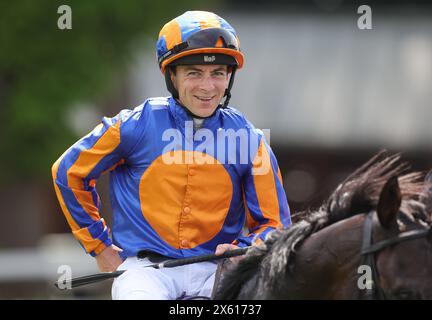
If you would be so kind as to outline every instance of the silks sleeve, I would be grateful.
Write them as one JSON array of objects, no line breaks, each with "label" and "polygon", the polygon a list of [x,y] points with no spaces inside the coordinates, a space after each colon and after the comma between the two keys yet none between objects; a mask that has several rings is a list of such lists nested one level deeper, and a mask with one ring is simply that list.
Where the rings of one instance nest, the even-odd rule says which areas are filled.
[{"label": "silks sleeve", "polygon": [[102,122],[92,131],[69,148],[52,166],[52,172],[55,191],[61,207],[73,234],[88,254],[95,256],[112,244],[107,226],[99,211],[101,202],[96,189],[96,181],[102,173],[113,170],[118,165],[122,164],[128,148],[127,133],[133,130],[137,122],[133,112],[129,110],[124,110],[113,118],[103,118]]},{"label": "silks sleeve", "polygon": [[246,221],[249,232],[248,236],[241,236],[234,241],[235,244],[241,247],[249,246],[263,241],[268,233],[277,228],[287,228],[291,223],[290,212],[285,192],[283,186],[281,174],[278,165],[277,161],[270,147],[266,142],[264,136],[261,136],[257,152],[250,168],[243,181],[243,194],[246,213]]}]

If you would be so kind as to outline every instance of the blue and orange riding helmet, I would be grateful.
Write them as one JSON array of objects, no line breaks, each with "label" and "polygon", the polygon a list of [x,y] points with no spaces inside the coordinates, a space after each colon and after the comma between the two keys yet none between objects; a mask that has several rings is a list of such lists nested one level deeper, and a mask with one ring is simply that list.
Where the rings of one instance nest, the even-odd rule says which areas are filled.
[{"label": "blue and orange riding helmet", "polygon": [[167,87],[171,94],[178,99],[178,93],[172,83],[169,72],[170,67],[178,65],[203,64],[209,64],[226,65],[230,66],[231,76],[228,87],[225,93],[226,98],[223,106],[227,106],[230,96],[230,92],[234,79],[235,71],[243,66],[244,57],[240,49],[238,37],[233,27],[226,21],[214,13],[202,11],[188,11],[164,25],[160,32],[156,47],[157,58],[160,69],[165,76]]}]

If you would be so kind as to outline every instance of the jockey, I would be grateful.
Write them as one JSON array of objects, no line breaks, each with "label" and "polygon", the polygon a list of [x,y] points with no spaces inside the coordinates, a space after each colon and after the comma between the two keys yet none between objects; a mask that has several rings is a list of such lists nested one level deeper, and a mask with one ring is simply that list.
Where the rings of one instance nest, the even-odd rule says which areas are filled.
[{"label": "jockey", "polygon": [[[217,263],[203,262],[174,268],[158,269],[142,267],[151,263],[212,253],[221,254],[228,249],[249,246],[263,241],[268,233],[277,228],[287,227],[291,223],[289,210],[277,161],[261,130],[256,129],[240,112],[228,105],[235,72],[243,66],[244,59],[235,30],[222,18],[211,12],[189,11],[167,23],[160,32],[157,44],[157,60],[171,96],[148,99],[133,110],[123,110],[112,118],[103,117],[101,124],[73,145],[54,163],[52,170],[56,194],[73,234],[87,253],[95,257],[100,271],[127,270],[113,282],[112,299],[176,299],[186,296],[211,296]],[[100,214],[100,200],[96,190],[96,182],[100,175],[106,172],[110,173],[110,198],[113,214],[112,234]],[[245,223],[250,231],[243,234]]]}]

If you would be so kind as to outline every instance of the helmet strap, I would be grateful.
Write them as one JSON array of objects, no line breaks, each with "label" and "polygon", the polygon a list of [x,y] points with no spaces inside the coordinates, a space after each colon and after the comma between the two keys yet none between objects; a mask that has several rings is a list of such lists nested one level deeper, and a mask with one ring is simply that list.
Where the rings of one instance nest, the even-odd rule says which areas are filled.
[{"label": "helmet strap", "polygon": [[176,67],[166,67],[165,72],[165,80],[168,91],[170,92],[175,99],[177,99],[179,98],[179,94],[172,81],[171,78],[170,72],[175,72],[173,69]]},{"label": "helmet strap", "polygon": [[226,97],[224,102],[222,106],[222,108],[226,108],[227,107],[231,97],[231,91],[234,81],[235,74],[237,69],[237,66],[233,66],[232,69],[231,76],[229,81],[228,88],[225,89],[225,92],[224,97]]}]

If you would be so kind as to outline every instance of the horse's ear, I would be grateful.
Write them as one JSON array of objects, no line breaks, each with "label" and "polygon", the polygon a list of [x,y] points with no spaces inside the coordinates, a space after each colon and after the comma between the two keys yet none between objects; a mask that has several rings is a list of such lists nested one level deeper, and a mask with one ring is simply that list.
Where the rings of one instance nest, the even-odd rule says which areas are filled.
[{"label": "horse's ear", "polygon": [[424,185],[423,196],[426,196],[427,198],[431,198],[429,197],[432,196],[432,168],[426,175],[424,179]]},{"label": "horse's ear", "polygon": [[432,185],[432,168],[426,175],[424,181],[427,183],[431,183]]},{"label": "horse's ear", "polygon": [[432,170],[430,170],[425,177],[423,191],[420,197],[420,201],[426,205],[426,211],[428,212],[432,212]]},{"label": "horse's ear", "polygon": [[392,176],[384,185],[380,194],[378,203],[377,208],[377,213],[379,221],[382,227],[389,230],[392,226],[397,226],[397,214],[399,210],[401,203],[402,198],[401,193],[398,182],[398,178],[396,176]]}]

